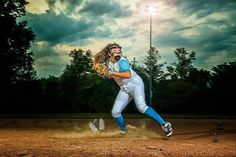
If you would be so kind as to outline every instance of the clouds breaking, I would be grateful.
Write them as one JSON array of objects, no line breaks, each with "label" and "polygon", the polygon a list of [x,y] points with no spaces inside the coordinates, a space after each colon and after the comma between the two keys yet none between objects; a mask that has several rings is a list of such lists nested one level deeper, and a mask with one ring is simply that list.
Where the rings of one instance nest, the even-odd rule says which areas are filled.
[{"label": "clouds breaking", "polygon": [[[149,44],[149,17],[143,10],[147,2],[142,0],[126,1],[112,0],[108,1],[100,0],[73,0],[69,1],[65,0],[40,0],[30,2],[27,11],[27,15],[23,19],[27,20],[30,26],[36,34],[36,42],[32,48],[34,52],[36,60],[36,70],[40,70],[40,76],[46,76],[51,73],[53,75],[59,75],[69,60],[68,55],[68,51],[78,48],[91,49],[93,53],[99,50],[109,42],[116,42],[122,45],[128,58],[132,59],[134,57],[141,61],[146,54]],[[157,15],[153,15],[153,46],[156,46],[161,54],[163,59],[168,62],[172,62],[173,56],[173,50],[178,47],[184,47],[190,51],[195,51],[197,54],[197,59],[195,65],[201,68],[209,68],[214,65],[220,64],[227,61],[231,61],[236,58],[235,50],[236,46],[236,22],[235,18],[236,14],[236,1],[232,0],[223,1],[213,0],[206,1],[204,0],[193,1],[185,0],[167,0],[163,1],[154,1],[158,7]]]}]

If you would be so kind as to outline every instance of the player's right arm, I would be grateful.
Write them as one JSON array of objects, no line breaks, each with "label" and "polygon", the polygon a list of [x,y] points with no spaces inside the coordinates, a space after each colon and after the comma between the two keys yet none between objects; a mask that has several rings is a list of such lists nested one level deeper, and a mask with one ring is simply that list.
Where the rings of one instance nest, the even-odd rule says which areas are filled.
[{"label": "player's right arm", "polygon": [[113,72],[109,71],[109,76],[113,77],[111,76],[118,77],[128,79],[131,77],[131,72],[130,71],[122,72]]},{"label": "player's right arm", "polygon": [[125,59],[121,59],[123,60],[119,60],[119,72],[115,72],[109,71],[109,75],[111,76],[123,78],[127,79],[131,78],[130,66],[127,60]]}]

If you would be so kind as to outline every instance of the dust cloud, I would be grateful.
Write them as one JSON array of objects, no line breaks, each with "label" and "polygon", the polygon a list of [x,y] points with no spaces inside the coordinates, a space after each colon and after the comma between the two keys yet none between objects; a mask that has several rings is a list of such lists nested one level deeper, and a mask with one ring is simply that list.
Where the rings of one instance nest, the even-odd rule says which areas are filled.
[{"label": "dust cloud", "polygon": [[122,138],[120,137],[127,138],[137,138],[142,139],[155,138],[160,138],[162,137],[160,127],[159,129],[156,125],[154,129],[149,127],[147,127],[147,122],[145,121],[138,121],[138,123],[132,123],[134,122],[127,123],[126,128],[127,126],[128,132],[124,135],[120,134],[120,131],[117,124],[115,122],[111,123],[107,123],[105,129],[102,131],[92,132],[88,126],[87,124],[75,124],[73,128],[70,130],[62,131],[54,135],[57,138]]}]

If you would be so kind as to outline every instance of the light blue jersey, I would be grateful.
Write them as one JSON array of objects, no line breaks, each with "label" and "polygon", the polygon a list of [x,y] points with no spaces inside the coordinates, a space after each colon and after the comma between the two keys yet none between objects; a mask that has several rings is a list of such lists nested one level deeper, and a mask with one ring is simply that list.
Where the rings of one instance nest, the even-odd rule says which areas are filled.
[{"label": "light blue jersey", "polygon": [[131,66],[129,64],[127,59],[123,57],[121,57],[120,60],[115,63],[113,63],[109,61],[108,63],[108,67],[110,71],[115,72],[125,72],[130,71],[131,73],[131,77],[128,79],[117,77],[113,77],[115,81],[116,81],[119,86],[122,86],[130,81],[135,77],[137,76],[136,72],[132,70]]}]

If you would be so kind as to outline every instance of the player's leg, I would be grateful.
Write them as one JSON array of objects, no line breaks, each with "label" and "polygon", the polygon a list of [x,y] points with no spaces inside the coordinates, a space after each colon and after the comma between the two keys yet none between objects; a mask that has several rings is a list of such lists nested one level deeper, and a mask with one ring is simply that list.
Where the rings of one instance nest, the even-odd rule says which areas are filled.
[{"label": "player's leg", "polygon": [[135,83],[134,93],[133,97],[134,96],[135,103],[139,111],[144,114],[150,117],[151,118],[161,126],[166,135],[166,136],[170,136],[172,134],[172,130],[171,125],[170,123],[165,121],[152,107],[146,105],[145,99],[144,86],[142,81],[140,77]]},{"label": "player's leg", "polygon": [[117,96],[113,106],[112,113],[113,119],[114,117],[119,126],[121,131],[123,131],[120,133],[125,133],[126,129],[127,131],[124,119],[122,115],[121,114],[123,110],[128,104],[132,99],[132,96],[121,90],[120,90]]},{"label": "player's leg", "polygon": [[146,105],[144,91],[142,88],[143,87],[136,86],[134,93],[135,93],[134,99],[138,110],[142,113],[150,117],[155,121],[161,125],[161,126],[165,124],[166,123],[162,117],[151,107]]}]

